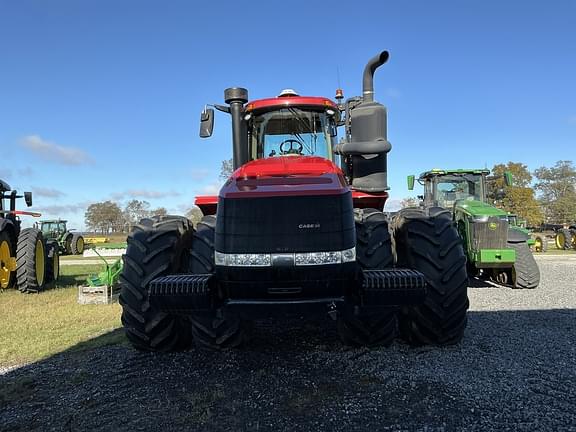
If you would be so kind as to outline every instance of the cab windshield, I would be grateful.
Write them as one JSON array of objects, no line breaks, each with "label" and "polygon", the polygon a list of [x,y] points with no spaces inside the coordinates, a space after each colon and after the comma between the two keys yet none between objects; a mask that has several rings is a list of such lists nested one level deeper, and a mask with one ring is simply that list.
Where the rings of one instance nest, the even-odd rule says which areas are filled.
[{"label": "cab windshield", "polygon": [[435,197],[438,206],[446,208],[451,208],[457,200],[473,200],[484,201],[484,194],[481,174],[455,174],[453,175],[436,176],[435,181],[436,190]]},{"label": "cab windshield", "polygon": [[64,223],[48,222],[46,223],[41,224],[41,231],[45,234],[47,234],[58,231],[64,231]]},{"label": "cab windshield", "polygon": [[308,156],[317,156],[332,160],[332,139],[331,132],[334,128],[333,120],[325,112],[309,110],[295,107],[287,107],[258,114],[253,116],[248,124],[249,130],[249,137],[252,159],[258,159],[279,156],[301,155]]}]

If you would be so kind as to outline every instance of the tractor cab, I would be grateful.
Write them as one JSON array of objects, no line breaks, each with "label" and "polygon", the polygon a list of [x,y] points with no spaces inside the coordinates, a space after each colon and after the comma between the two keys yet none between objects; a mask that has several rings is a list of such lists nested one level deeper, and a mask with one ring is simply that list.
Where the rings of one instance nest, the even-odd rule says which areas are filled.
[{"label": "tractor cab", "polygon": [[282,156],[316,156],[332,160],[334,140],[337,134],[336,129],[339,119],[340,112],[337,105],[330,100],[322,97],[302,97],[292,90],[288,89],[282,91],[278,97],[258,100],[248,103],[245,109],[246,114],[244,118],[247,123],[249,154],[251,160]]},{"label": "tractor cab", "polygon": [[444,170],[435,169],[422,173],[419,178],[419,182],[424,185],[424,207],[430,207],[434,206],[451,209],[457,201],[475,201],[486,202],[486,177],[489,173],[489,170]]},{"label": "tractor cab", "polygon": [[45,236],[49,238],[56,238],[60,236],[67,231],[66,220],[45,220],[40,222],[40,229]]}]

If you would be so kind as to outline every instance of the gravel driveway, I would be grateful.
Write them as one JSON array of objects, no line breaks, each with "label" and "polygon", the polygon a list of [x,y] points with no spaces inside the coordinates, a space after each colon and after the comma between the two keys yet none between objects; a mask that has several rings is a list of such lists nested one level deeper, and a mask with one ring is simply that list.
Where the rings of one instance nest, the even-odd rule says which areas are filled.
[{"label": "gravel driveway", "polygon": [[139,353],[126,346],[111,346],[95,350],[65,352],[41,362],[8,372],[0,376],[0,431],[305,431],[316,430],[339,431],[417,430],[422,431],[485,430],[543,431],[576,430],[576,257],[537,257],[542,272],[542,283],[536,291],[522,291],[476,282],[469,292],[471,303],[468,328],[463,343],[456,347],[442,349],[430,347],[415,349],[398,342],[386,350],[349,349],[341,345],[331,321],[304,322],[297,319],[287,322],[262,322],[256,327],[253,342],[243,350],[219,353],[197,351],[165,355]]}]

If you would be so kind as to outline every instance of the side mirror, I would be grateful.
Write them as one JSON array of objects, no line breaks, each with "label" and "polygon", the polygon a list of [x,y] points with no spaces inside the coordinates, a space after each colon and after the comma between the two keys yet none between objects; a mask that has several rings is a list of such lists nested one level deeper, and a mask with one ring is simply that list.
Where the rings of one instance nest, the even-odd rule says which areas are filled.
[{"label": "side mirror", "polygon": [[408,174],[407,179],[408,190],[413,190],[414,188],[415,176],[413,175],[409,175]]},{"label": "side mirror", "polygon": [[32,206],[32,192],[24,192],[24,196],[26,204],[28,207]]},{"label": "side mirror", "polygon": [[206,138],[211,136],[213,131],[214,121],[214,110],[210,108],[207,108],[202,111],[201,115],[200,124],[200,138]]},{"label": "side mirror", "polygon": [[504,174],[504,181],[506,186],[513,186],[513,177],[511,172],[509,171],[505,171]]}]

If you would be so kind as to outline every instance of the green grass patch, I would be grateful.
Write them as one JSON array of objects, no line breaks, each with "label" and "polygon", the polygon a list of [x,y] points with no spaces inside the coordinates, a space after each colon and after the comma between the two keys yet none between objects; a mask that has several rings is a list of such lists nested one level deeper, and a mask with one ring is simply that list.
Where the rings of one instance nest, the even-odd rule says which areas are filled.
[{"label": "green grass patch", "polygon": [[[77,285],[84,283],[89,274],[94,274],[102,271],[103,265],[73,265],[61,267],[61,276],[56,287],[37,294],[23,294],[15,290],[0,291],[0,366],[8,366],[36,361],[70,348],[82,350],[104,345],[124,343],[124,333],[112,331],[121,327],[120,318],[121,309],[118,304],[102,305],[81,305],[77,303],[78,290]],[[92,343],[91,339],[105,335]]]},{"label": "green grass patch", "polygon": [[88,244],[87,247],[93,249],[122,249],[127,247],[127,243],[124,241],[125,242],[105,243],[100,243]]}]

